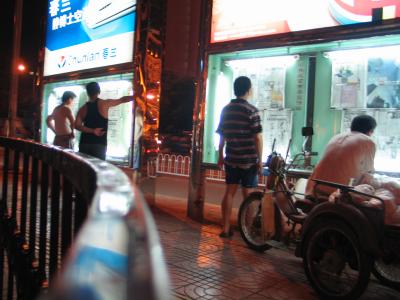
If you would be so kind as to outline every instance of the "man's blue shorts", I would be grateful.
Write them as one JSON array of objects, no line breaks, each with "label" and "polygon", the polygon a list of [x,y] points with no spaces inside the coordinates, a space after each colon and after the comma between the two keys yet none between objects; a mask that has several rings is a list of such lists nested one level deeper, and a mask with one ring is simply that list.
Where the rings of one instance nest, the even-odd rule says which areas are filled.
[{"label": "man's blue shorts", "polygon": [[225,180],[226,184],[241,184],[242,187],[249,188],[257,187],[258,183],[258,174],[257,165],[255,165],[247,169],[237,168],[239,167],[233,167],[226,164],[225,165],[225,176],[226,174]]}]

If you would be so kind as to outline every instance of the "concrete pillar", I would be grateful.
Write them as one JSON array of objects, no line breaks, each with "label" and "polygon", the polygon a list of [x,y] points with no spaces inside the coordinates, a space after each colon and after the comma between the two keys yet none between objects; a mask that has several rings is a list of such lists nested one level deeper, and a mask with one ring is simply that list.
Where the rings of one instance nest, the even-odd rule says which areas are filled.
[{"label": "concrete pillar", "polygon": [[14,19],[14,23],[13,48],[13,52],[11,68],[10,98],[9,100],[8,125],[8,129],[7,136],[15,137],[16,122],[17,114],[18,92],[18,83],[19,75],[17,69],[18,63],[20,56],[21,28],[22,30],[22,20],[23,0],[15,0]]},{"label": "concrete pillar", "polygon": [[205,104],[205,88],[206,82],[205,75],[206,57],[205,46],[208,40],[205,34],[209,32],[205,27],[207,27],[206,17],[210,8],[210,1],[203,0],[201,5],[199,34],[198,42],[199,48],[198,52],[196,80],[195,87],[196,92],[193,113],[193,131],[192,142],[191,167],[189,181],[189,190],[187,212],[188,217],[200,222],[203,221],[203,216],[205,188],[205,170],[202,166],[203,142],[204,126]]}]

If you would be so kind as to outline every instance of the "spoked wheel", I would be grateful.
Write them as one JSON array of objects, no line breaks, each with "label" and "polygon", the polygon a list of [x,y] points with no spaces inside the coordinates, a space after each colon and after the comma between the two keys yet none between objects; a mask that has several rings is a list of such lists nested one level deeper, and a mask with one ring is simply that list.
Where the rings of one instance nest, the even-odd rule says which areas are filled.
[{"label": "spoked wheel", "polygon": [[379,281],[385,285],[393,288],[400,291],[400,257],[397,255],[389,259],[385,259],[380,258],[375,261],[374,266],[372,271],[376,278],[377,277]]},{"label": "spoked wheel", "polygon": [[368,284],[373,261],[372,257],[362,250],[356,237],[350,228],[344,222],[328,220],[325,219],[317,222],[310,230],[306,237],[303,261],[305,272],[311,284],[318,294],[324,299],[357,299],[365,290]]},{"label": "spoked wheel", "polygon": [[[268,242],[271,238],[267,238],[263,231],[262,214],[262,200],[263,194],[256,192],[250,194],[244,201],[240,207],[239,212],[238,220],[240,233],[243,239],[250,248],[256,251],[263,252],[271,248]],[[280,229],[276,227],[276,230]]]}]

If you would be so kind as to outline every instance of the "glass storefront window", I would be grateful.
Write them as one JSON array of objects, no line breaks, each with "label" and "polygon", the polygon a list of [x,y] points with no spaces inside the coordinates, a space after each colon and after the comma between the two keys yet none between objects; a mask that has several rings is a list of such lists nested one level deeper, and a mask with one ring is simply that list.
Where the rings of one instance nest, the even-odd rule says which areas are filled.
[{"label": "glass storefront window", "polygon": [[[352,118],[358,114],[371,114],[376,118],[378,126],[373,137],[377,146],[375,165],[376,170],[386,172],[400,172],[400,161],[397,154],[400,148],[400,62],[400,35],[388,35],[362,39],[297,46],[230,52],[209,55],[203,148],[203,163],[217,163],[219,137],[215,132],[218,125],[222,108],[233,98],[233,82],[236,77],[243,75],[250,77],[253,83],[254,95],[250,102],[261,111],[264,130],[264,145],[263,160],[270,153],[273,139],[278,140],[277,149],[283,155],[291,138],[290,154],[295,154],[301,151],[303,142],[300,129],[306,125],[307,107],[308,99],[314,98],[312,151],[320,153],[316,161],[323,155],[326,145],[333,136],[348,129]],[[315,81],[309,82],[310,62],[315,63]],[[310,90],[315,92],[313,96],[307,94]]]},{"label": "glass storefront window", "polygon": [[[51,83],[46,84],[44,88],[44,104],[42,114],[42,120],[46,119],[47,115],[51,113],[56,106],[60,104],[62,94],[68,90],[73,91],[77,96],[74,103],[73,112],[76,117],[79,108],[88,100],[85,88],[86,84],[92,81],[98,82],[101,90],[100,98],[105,99],[117,99],[126,95],[133,95],[132,78],[133,74],[122,74],[120,75],[106,76],[79,80]],[[110,108],[107,138],[108,142],[106,156],[107,160],[123,163],[127,163],[131,146],[133,117],[132,112],[133,106],[132,102],[130,102]],[[42,136],[41,138],[43,143],[52,143],[54,138],[54,133],[46,127],[46,122],[42,122]],[[78,143],[80,135],[80,131],[75,131],[76,136],[74,150],[78,150]]]}]

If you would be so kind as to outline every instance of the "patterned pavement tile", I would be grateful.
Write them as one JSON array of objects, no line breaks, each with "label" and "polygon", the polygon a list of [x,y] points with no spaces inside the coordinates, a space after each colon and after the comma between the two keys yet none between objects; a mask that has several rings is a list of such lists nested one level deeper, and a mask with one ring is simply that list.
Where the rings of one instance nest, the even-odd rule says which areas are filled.
[{"label": "patterned pavement tile", "polygon": [[222,284],[228,288],[232,285],[240,288],[244,288],[253,291],[251,292],[256,292],[278,283],[285,279],[285,278],[274,273],[255,274],[251,272],[241,269],[236,269],[232,276],[232,278],[229,282],[225,282]]},{"label": "patterned pavement tile", "polygon": [[256,293],[253,294],[248,296],[242,299],[245,300],[269,300],[274,298],[267,297],[267,296]]},{"label": "patterned pavement tile", "polygon": [[178,249],[164,245],[163,248],[166,261],[170,263],[181,262],[185,260],[190,260],[194,258],[196,256],[191,252],[180,249]]},{"label": "patterned pavement tile", "polygon": [[[154,219],[158,220],[160,236],[171,277],[173,299],[245,299],[256,300],[260,299],[279,300],[310,300],[317,299],[317,295],[310,286],[303,270],[302,259],[294,256],[293,249],[279,243],[271,249],[263,253],[254,252],[245,245],[237,231],[232,239],[222,239],[217,236],[221,227],[194,223],[190,220],[186,223],[165,214],[160,219],[157,212]],[[385,300],[400,299],[400,293],[391,289],[382,286],[373,276],[367,290],[360,299],[364,300],[381,299]],[[179,222],[176,226],[168,223]]]},{"label": "patterned pavement tile", "polygon": [[180,232],[176,232],[168,234],[167,236],[160,233],[161,241],[166,244],[172,245],[175,247],[183,249],[192,249],[196,250],[200,248],[201,249],[207,250],[209,247],[211,251],[215,251],[215,249],[223,249],[224,243],[218,239],[215,238],[215,236],[209,236],[209,234],[201,234],[190,231],[182,231]]},{"label": "patterned pavement tile", "polygon": [[191,243],[193,244],[185,243],[181,243],[176,246],[177,249],[181,249],[195,253],[201,255],[203,255],[219,251],[219,250],[223,249],[224,245],[219,244],[214,244],[207,242],[203,242],[205,243],[199,242],[201,243]]},{"label": "patterned pavement tile", "polygon": [[249,249],[243,249],[241,248],[237,249],[231,247],[222,251],[214,252],[216,253],[207,254],[207,257],[232,265],[239,267],[246,267],[249,269],[253,268],[256,269],[263,268],[260,272],[265,271],[265,267],[266,268],[271,270],[273,267],[268,259],[268,255],[266,254],[261,255]]},{"label": "patterned pavement tile", "polygon": [[165,233],[175,232],[183,230],[187,228],[187,224],[183,223],[185,222],[179,221],[178,220],[172,224],[169,220],[170,217],[167,218],[169,219],[161,219],[159,218],[155,219],[157,227],[158,229],[159,227],[160,235],[164,232]]},{"label": "patterned pavement tile", "polygon": [[174,300],[184,300],[189,299],[183,295],[181,295],[177,293],[174,290],[171,294],[171,299]]},{"label": "patterned pavement tile", "polygon": [[204,232],[200,230],[200,227],[196,228],[193,228],[187,225],[187,226],[180,231],[170,232],[168,233],[168,237],[175,238],[179,238],[183,235],[186,237],[184,238],[192,239],[190,238],[198,239],[199,237],[204,238],[215,238],[215,235],[211,234],[207,232]]},{"label": "patterned pavement tile", "polygon": [[228,264],[209,259],[203,256],[200,256],[191,260],[174,263],[175,266],[186,270],[191,270],[200,274],[209,274],[215,276],[224,276],[231,275],[235,268],[235,267]]},{"label": "patterned pavement tile", "polygon": [[263,289],[285,279],[286,278],[274,272],[256,273],[240,268],[234,267],[230,265],[211,260],[205,257],[198,257],[198,260],[185,261],[174,265],[174,267],[185,270],[189,270],[193,273],[207,277],[203,282],[208,282],[219,285],[222,288],[228,289],[233,286],[239,288],[244,288],[252,292],[255,292]]},{"label": "patterned pavement tile", "polygon": [[194,272],[175,267],[174,265],[169,264],[168,266],[169,268],[170,278],[173,289],[174,289],[194,283],[201,280],[207,280],[208,278],[207,276]]},{"label": "patterned pavement tile", "polygon": [[201,282],[196,282],[198,283],[188,285],[184,287],[179,288],[175,290],[175,294],[176,293],[183,296],[188,298],[185,299],[219,299],[223,300],[244,299],[253,293],[245,289],[235,288],[237,287],[232,286],[228,289],[217,285],[208,285]]},{"label": "patterned pavement tile", "polygon": [[307,285],[291,282],[286,280],[280,282],[265,289],[259,292],[260,295],[267,297],[270,299],[279,300],[307,300],[318,299],[316,295],[312,289]]},{"label": "patterned pavement tile", "polygon": [[241,268],[248,271],[256,273],[262,273],[260,274],[271,272],[277,272],[277,266],[267,261],[259,262],[255,261],[257,262],[249,263],[247,263],[243,264]]}]

